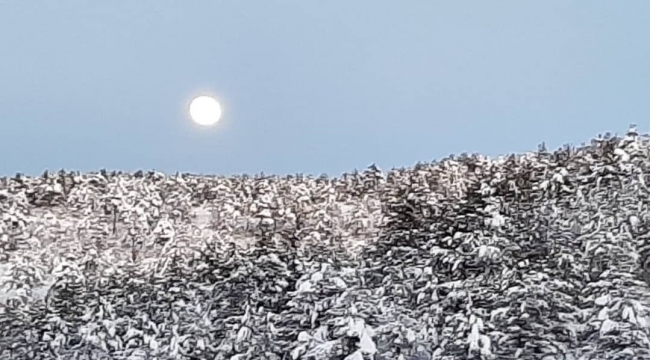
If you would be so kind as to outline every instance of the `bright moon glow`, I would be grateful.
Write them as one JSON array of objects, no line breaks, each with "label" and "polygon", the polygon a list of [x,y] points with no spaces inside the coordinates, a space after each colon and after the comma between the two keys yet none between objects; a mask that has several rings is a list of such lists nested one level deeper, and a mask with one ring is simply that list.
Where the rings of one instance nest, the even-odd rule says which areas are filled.
[{"label": "bright moon glow", "polygon": [[199,125],[208,126],[213,125],[218,122],[222,114],[222,110],[220,104],[214,99],[208,96],[199,96],[192,100],[189,109],[190,115],[193,121]]}]

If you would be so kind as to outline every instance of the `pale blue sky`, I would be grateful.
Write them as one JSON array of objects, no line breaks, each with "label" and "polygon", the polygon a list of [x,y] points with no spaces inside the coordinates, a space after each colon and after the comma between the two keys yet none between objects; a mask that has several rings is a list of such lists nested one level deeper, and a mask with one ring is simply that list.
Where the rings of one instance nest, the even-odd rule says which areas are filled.
[{"label": "pale blue sky", "polygon": [[[552,149],[568,142],[578,144],[603,131],[624,132],[632,122],[644,133],[650,116],[650,1],[348,1],[160,1],[59,1],[3,1],[0,5],[0,174],[12,175],[17,172],[40,174],[44,169],[95,170],[100,169],[182,171],[228,175],[238,173],[327,173],[333,176],[374,163],[385,169],[429,161],[465,151],[494,155],[532,150],[544,140]],[[215,95],[223,104],[224,116],[216,128],[197,128],[186,116],[189,98],[204,92]]]}]

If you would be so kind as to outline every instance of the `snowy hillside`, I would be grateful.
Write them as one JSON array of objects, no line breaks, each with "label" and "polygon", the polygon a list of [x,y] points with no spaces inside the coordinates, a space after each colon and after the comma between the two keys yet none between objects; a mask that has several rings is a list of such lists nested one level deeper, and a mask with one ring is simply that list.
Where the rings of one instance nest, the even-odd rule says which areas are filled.
[{"label": "snowy hillside", "polygon": [[405,359],[650,359],[650,267],[649,214],[650,138],[630,129],[624,137],[599,137],[586,146],[534,152],[494,159],[472,154],[385,172],[374,167],[338,178],[250,176],[226,178],[150,172],[130,174],[104,172],[84,174],[63,172],[32,178],[20,176],[0,180],[0,359]]}]

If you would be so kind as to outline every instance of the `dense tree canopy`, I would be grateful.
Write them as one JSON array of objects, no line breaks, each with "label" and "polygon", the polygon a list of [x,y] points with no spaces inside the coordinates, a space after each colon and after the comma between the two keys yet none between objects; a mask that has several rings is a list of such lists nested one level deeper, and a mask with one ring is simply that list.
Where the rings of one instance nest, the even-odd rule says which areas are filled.
[{"label": "dense tree canopy", "polygon": [[0,180],[0,357],[8,359],[382,359],[619,359],[650,358],[648,282],[650,278],[648,188],[650,157],[650,139],[631,129],[625,137],[600,136],[588,145],[493,158],[465,154],[384,173],[375,166],[336,178],[305,176],[251,176],[225,177],[149,172],[45,173],[40,177],[17,176]]}]

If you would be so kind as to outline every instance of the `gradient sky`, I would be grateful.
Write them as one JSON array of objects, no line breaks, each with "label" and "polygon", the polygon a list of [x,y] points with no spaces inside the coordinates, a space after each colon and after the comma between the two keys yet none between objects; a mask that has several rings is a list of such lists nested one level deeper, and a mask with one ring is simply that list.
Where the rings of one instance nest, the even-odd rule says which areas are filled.
[{"label": "gradient sky", "polygon": [[[551,149],[567,143],[579,144],[604,131],[622,133],[634,122],[645,133],[650,115],[650,1],[445,1],[215,1],[2,1],[0,9],[0,173],[7,176],[20,172],[37,175],[47,168],[88,171],[101,169],[179,171],[209,174],[300,173],[336,175],[376,163],[385,170],[441,158],[453,153],[478,152],[492,156],[535,149],[544,140]],[[216,96],[225,110],[221,123],[210,129],[198,127],[187,118],[188,102],[193,96],[206,93]]]}]

